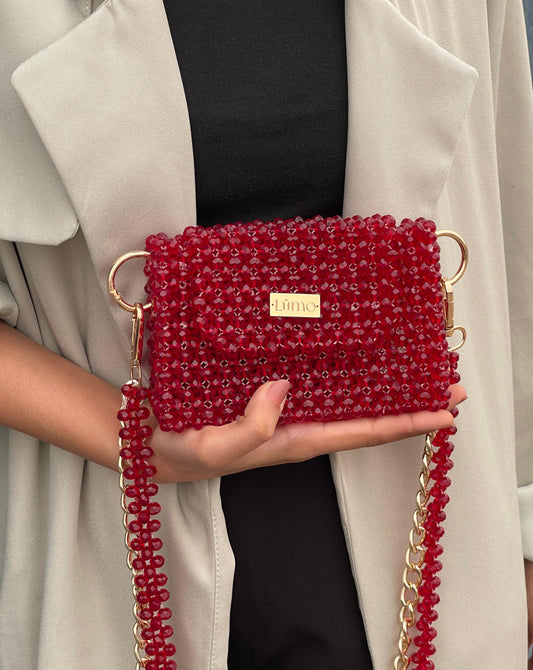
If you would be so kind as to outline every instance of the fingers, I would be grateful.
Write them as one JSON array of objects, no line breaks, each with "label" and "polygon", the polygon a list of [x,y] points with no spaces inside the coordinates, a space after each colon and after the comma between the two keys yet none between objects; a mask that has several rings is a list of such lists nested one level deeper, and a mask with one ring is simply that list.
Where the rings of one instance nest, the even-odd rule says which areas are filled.
[{"label": "fingers", "polygon": [[436,412],[425,411],[394,416],[384,416],[376,418],[367,418],[323,424],[323,431],[322,435],[307,436],[308,443],[314,455],[321,453],[329,453],[364,447],[371,447],[399,441],[406,438],[425,434],[432,431],[452,426],[454,421],[450,412],[446,410],[440,410]]},{"label": "fingers", "polygon": [[[303,461],[322,454],[375,446],[396,442],[407,438],[426,434],[436,430],[449,427],[454,424],[454,418],[450,411],[440,410],[436,412],[424,411],[394,416],[387,416],[326,423],[310,423],[285,425],[278,428],[273,438],[245,455],[234,464],[235,470],[239,470],[283,463]],[[466,399],[465,389],[459,385],[453,385],[450,390],[449,410]]]},{"label": "fingers", "polygon": [[[390,443],[451,426],[454,422],[452,413],[446,409],[435,412],[423,411],[409,414],[324,423],[289,424],[278,427],[278,421],[290,384],[285,379],[265,383],[255,392],[248,404],[242,417],[231,423],[221,426],[206,426],[200,431],[191,429],[179,435],[162,437],[162,446],[165,453],[158,452],[170,470],[168,476],[161,470],[161,481],[181,481],[203,479],[248,469],[284,463],[304,461],[318,455]],[[467,397],[463,386],[455,385],[450,388],[449,410],[454,408]]]},{"label": "fingers", "polygon": [[205,466],[217,471],[223,470],[236,460],[271,439],[274,434],[290,385],[287,380],[275,380],[262,385],[254,394],[248,403],[243,416],[231,423],[217,427],[208,427],[200,432],[196,432],[196,438],[194,448],[198,458]]},{"label": "fingers", "polygon": [[427,434],[427,433],[452,426],[455,423],[452,415],[448,410],[440,410],[436,412],[423,411],[395,416],[385,416],[374,419],[368,419],[369,426],[367,431],[368,439],[364,446],[374,446],[391,442],[395,442],[410,437]]},{"label": "fingers", "polygon": [[[457,384],[450,387],[450,397],[448,410],[430,411],[422,411],[397,415],[389,415],[376,418],[367,418],[321,424],[308,424],[301,427],[306,432],[305,439],[308,448],[312,451],[312,455],[365,447],[370,447],[399,441],[407,438],[425,434],[454,425],[454,418],[450,411],[466,399],[466,390],[461,386]],[[322,425],[323,429],[322,433],[313,430],[313,426]]]},{"label": "fingers", "polygon": [[450,398],[449,402],[448,409],[452,409],[453,408],[468,398],[465,389],[459,383],[454,385],[450,386]]}]

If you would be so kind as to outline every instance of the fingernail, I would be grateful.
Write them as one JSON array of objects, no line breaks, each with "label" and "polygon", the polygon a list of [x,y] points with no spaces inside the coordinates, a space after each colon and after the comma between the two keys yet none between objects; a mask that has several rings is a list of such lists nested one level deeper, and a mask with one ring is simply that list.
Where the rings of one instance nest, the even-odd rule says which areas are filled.
[{"label": "fingernail", "polygon": [[290,381],[281,379],[274,382],[270,387],[267,392],[267,397],[275,404],[282,409],[286,399],[287,394],[290,388]]}]

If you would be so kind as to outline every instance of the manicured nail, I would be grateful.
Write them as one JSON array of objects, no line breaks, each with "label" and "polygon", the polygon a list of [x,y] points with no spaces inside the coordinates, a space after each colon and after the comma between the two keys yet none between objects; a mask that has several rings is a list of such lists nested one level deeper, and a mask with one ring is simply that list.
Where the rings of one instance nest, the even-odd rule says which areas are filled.
[{"label": "manicured nail", "polygon": [[282,409],[288,392],[290,388],[290,382],[287,380],[276,380],[270,387],[267,392],[267,397],[275,404]]}]

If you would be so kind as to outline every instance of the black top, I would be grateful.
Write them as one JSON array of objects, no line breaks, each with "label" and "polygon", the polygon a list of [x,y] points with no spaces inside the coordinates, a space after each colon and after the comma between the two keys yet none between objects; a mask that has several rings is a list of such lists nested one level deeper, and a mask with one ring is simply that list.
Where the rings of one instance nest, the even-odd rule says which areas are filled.
[{"label": "black top", "polygon": [[344,3],[338,0],[243,0],[193,1],[166,0],[166,6],[189,108],[195,163],[198,221],[199,225],[303,216],[340,214],[342,209],[347,127],[347,93],[344,30]]},{"label": "black top", "polygon": [[[224,222],[342,214],[347,128],[347,88],[343,1],[337,0],[193,0],[165,0],[165,4],[189,108],[195,164],[198,225],[206,226]],[[223,478],[221,492],[230,540],[236,557],[236,566],[231,619],[229,670],[370,670],[371,664],[339,516],[327,455],[305,463],[264,468]]]}]

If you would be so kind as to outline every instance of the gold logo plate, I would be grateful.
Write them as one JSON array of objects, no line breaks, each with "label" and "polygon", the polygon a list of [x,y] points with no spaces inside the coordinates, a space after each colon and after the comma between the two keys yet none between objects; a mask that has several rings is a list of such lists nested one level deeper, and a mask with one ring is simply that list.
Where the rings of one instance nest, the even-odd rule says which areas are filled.
[{"label": "gold logo plate", "polygon": [[279,317],[321,318],[320,305],[320,294],[275,293],[270,293],[270,316]]}]

